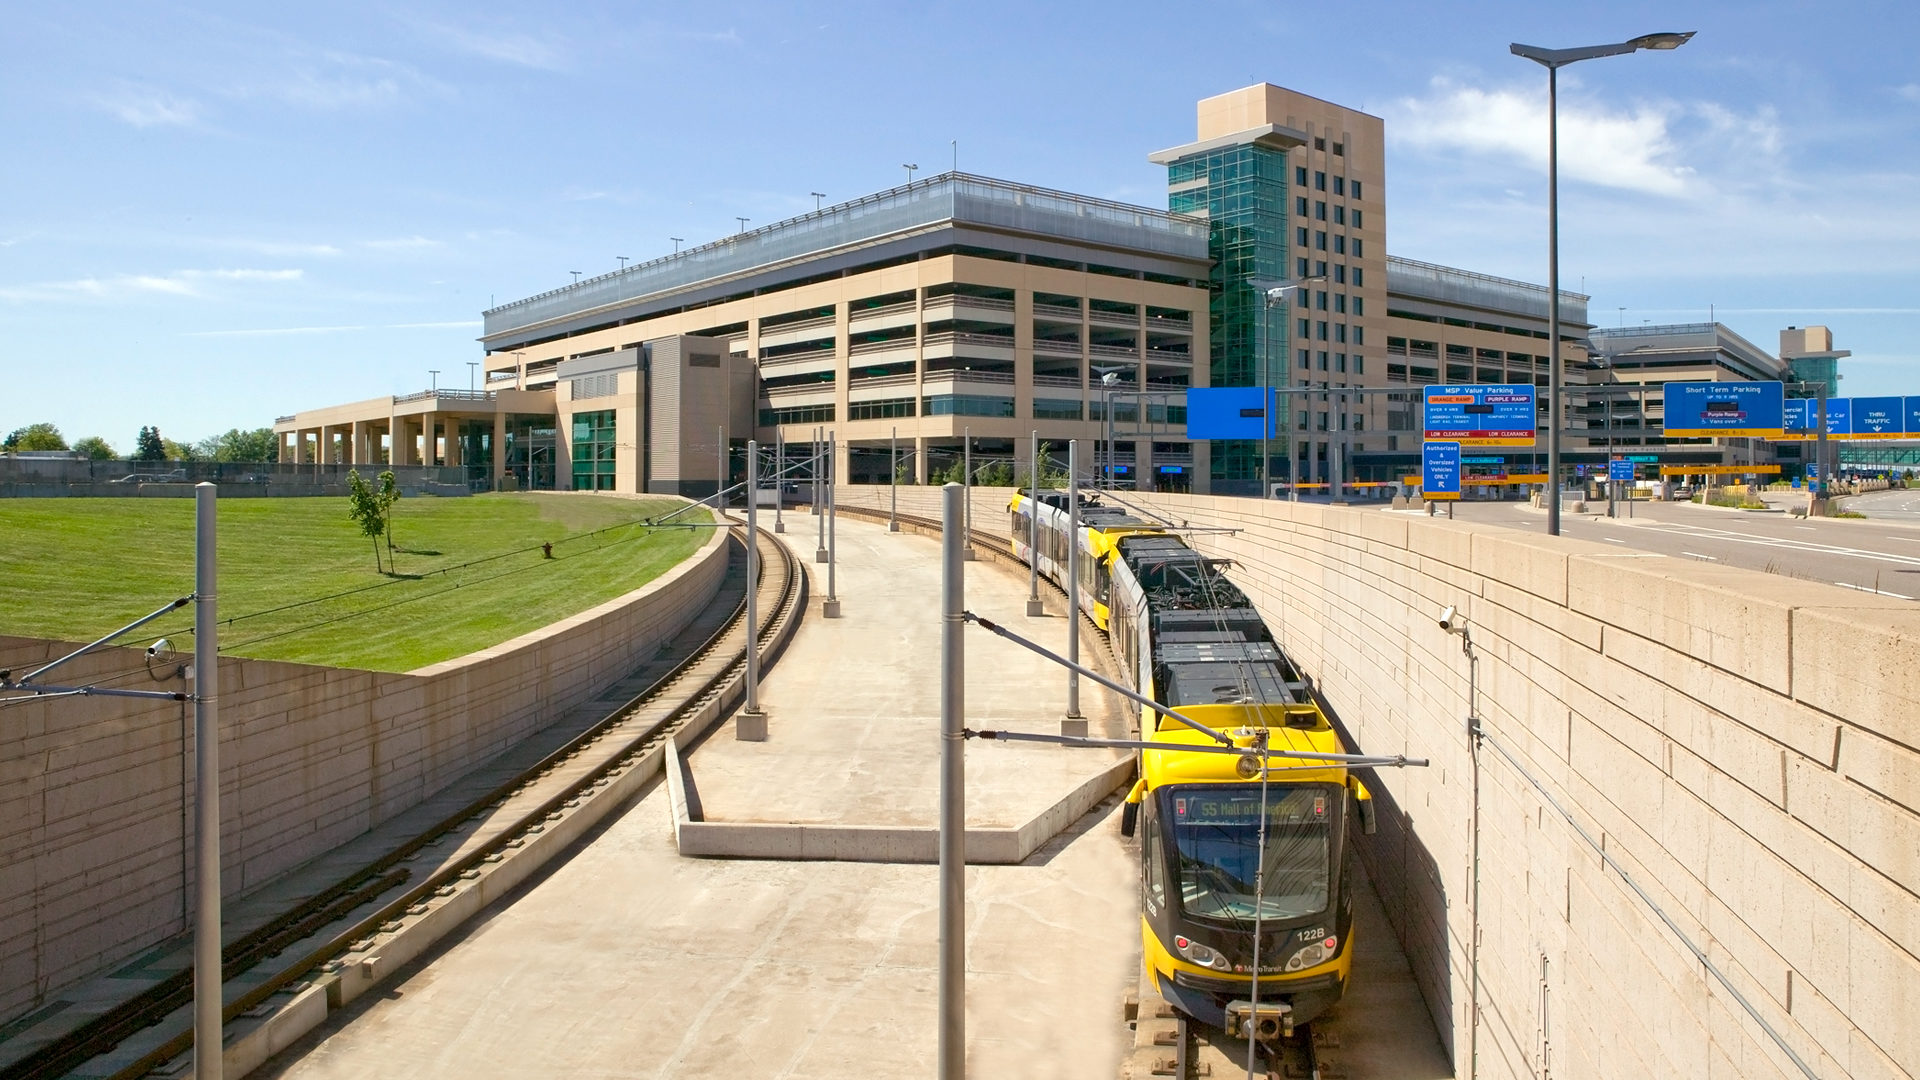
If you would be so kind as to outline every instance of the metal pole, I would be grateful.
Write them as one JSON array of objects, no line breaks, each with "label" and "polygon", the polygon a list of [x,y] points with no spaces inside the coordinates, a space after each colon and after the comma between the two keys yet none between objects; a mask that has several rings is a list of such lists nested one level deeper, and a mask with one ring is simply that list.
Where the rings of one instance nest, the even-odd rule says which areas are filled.
[{"label": "metal pole", "polygon": [[890,441],[890,502],[888,532],[898,532],[897,510],[898,465],[897,456],[897,427],[891,428]]},{"label": "metal pole", "polygon": [[1039,556],[1039,512],[1040,468],[1037,432],[1030,432],[1031,471],[1030,527],[1028,540],[1029,584],[1030,591],[1025,613],[1030,617],[1039,617],[1045,612],[1037,588],[1038,573],[1037,564]]},{"label": "metal pole", "polygon": [[[1301,480],[1300,473],[1300,457],[1293,445],[1292,433],[1295,430],[1291,416],[1296,398],[1294,394],[1294,368],[1290,360],[1286,369],[1288,373],[1285,401],[1288,438],[1286,445],[1289,456],[1288,485],[1288,498],[1290,502],[1297,503]],[[1269,412],[1274,411],[1269,404]]]},{"label": "metal pole", "polygon": [[757,547],[757,485],[758,481],[757,442],[750,439],[747,444],[746,476],[748,493],[747,506],[746,659],[745,667],[746,697],[745,712],[759,713],[758,688],[759,666],[757,652],[757,585],[759,578],[759,559]]},{"label": "metal pole", "polygon": [[[1068,592],[1067,629],[1068,634],[1067,657],[1071,663],[1078,664],[1079,566],[1078,538],[1079,522],[1078,496],[1079,492],[1077,440],[1070,440],[1068,454],[1069,486],[1069,530],[1067,538],[1067,570]],[[1075,719],[1080,718],[1078,673],[1070,669],[1068,675],[1066,716]]]},{"label": "metal pole", "polygon": [[785,459],[783,430],[776,426],[776,455],[774,465],[774,474],[776,497],[776,517],[774,531],[777,535],[785,532],[783,520]]},{"label": "metal pole", "polygon": [[816,516],[817,535],[815,559],[816,563],[826,562],[828,558],[826,542],[826,526],[827,516],[822,504],[827,499],[828,491],[823,458],[824,444],[820,428],[816,428],[812,464],[813,494],[812,511]]},{"label": "metal pole", "polygon": [[826,480],[828,595],[823,607],[823,615],[830,618],[840,616],[840,605],[836,590],[836,544],[837,502],[835,492],[835,484],[837,480],[837,441],[834,433],[828,432],[827,441]]},{"label": "metal pole", "polygon": [[1557,68],[1549,66],[1549,102],[1550,128],[1549,151],[1549,391],[1548,483],[1550,494],[1548,505],[1548,534],[1558,536],[1561,532],[1561,433],[1563,421],[1562,402],[1562,363],[1560,347],[1558,235],[1557,210]]},{"label": "metal pole", "polygon": [[974,555],[972,544],[971,521],[971,480],[973,473],[971,465],[971,444],[970,427],[963,428],[963,488],[965,493],[964,506],[964,526],[966,557],[970,562]]},{"label": "metal pole", "polygon": [[1826,495],[1831,474],[1827,459],[1829,429],[1827,419],[1827,388],[1824,380],[1818,388],[1818,405],[1820,416],[1817,436],[1816,459],[1818,463],[1817,488],[1815,495],[1810,495],[1810,499]]},{"label": "metal pole", "polygon": [[941,795],[939,857],[940,895],[938,1076],[943,1080],[965,1080],[965,861],[964,764],[964,642],[965,614],[963,545],[961,541],[964,487],[948,482],[943,489],[942,675],[941,680]]},{"label": "metal pole", "polygon": [[725,498],[723,494],[727,486],[728,470],[728,456],[723,425],[716,427],[717,450],[716,509],[723,511],[725,507]]},{"label": "metal pole", "polygon": [[[810,468],[810,515],[818,517],[821,509],[820,504],[821,494],[819,464],[819,457],[821,444],[820,429],[816,426],[812,433],[811,450],[809,458]],[[819,545],[824,549],[824,544]]]},{"label": "metal pole", "polygon": [[[1262,296],[1265,303],[1265,345],[1258,384],[1262,390],[1263,404],[1262,410],[1263,424],[1259,470],[1259,498],[1266,499],[1270,497],[1270,439],[1273,426],[1274,396],[1271,392],[1272,314],[1273,302],[1270,297]],[[1296,485],[1290,483],[1290,490]]]},{"label": "metal pole", "polygon": [[196,1080],[220,1080],[223,1070],[220,827],[220,777],[218,747],[217,485],[205,482],[196,485],[196,541],[194,678],[196,777],[195,785],[196,901],[194,944],[194,1063]]}]

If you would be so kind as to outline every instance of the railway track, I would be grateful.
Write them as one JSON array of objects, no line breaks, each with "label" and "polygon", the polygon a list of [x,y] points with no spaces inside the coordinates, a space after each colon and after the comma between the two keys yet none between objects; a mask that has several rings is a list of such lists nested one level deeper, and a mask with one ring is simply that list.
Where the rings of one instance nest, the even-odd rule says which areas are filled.
[{"label": "railway track", "polygon": [[[655,682],[525,770],[257,928],[226,944],[222,954],[228,1057],[248,1037],[258,1038],[260,1060],[363,992],[535,871],[534,862],[545,862],[660,772],[665,740],[687,741],[719,719],[742,693],[746,642],[744,587],[716,628]],[[51,1080],[61,1077],[121,1080],[184,1074],[192,1045],[192,970],[175,973],[0,1069],[0,1080]],[[761,533],[760,580],[756,584],[760,624],[752,635],[765,663],[777,657],[805,610],[806,577],[797,558],[769,532]]]}]

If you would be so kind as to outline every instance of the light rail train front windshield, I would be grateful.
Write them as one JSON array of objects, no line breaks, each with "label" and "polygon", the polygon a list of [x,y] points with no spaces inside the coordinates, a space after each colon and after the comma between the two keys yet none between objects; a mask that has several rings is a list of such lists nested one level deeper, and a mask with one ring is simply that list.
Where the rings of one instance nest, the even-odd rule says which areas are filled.
[{"label": "light rail train front windshield", "polygon": [[[1163,815],[1170,824],[1182,904],[1188,916],[1241,920],[1255,917],[1256,870],[1259,862],[1261,786],[1256,784],[1175,786],[1166,792]],[[1261,919],[1285,919],[1313,915],[1328,907],[1332,823],[1341,811],[1340,788],[1331,785],[1277,786],[1268,787],[1264,882],[1260,882],[1258,912]]]}]

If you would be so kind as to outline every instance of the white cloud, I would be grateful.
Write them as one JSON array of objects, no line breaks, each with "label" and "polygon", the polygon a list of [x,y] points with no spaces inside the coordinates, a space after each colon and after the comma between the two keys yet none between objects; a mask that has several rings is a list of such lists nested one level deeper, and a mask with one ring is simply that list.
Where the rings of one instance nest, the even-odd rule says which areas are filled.
[{"label": "white cloud", "polygon": [[434,240],[416,234],[412,236],[362,241],[359,245],[370,250],[383,251],[398,251],[419,250],[444,246],[442,241]]},{"label": "white cloud", "polygon": [[304,272],[299,269],[265,269],[237,268],[208,270],[194,269],[177,271],[169,274],[126,274],[103,277],[90,276],[63,281],[34,283],[16,286],[0,286],[0,301],[19,303],[94,299],[103,300],[126,299],[147,295],[187,297],[206,297],[212,295],[206,287],[212,283],[279,283],[301,280]]},{"label": "white cloud", "polygon": [[566,51],[561,41],[550,36],[538,36],[511,29],[489,29],[424,21],[413,21],[414,28],[452,50],[488,60],[546,70],[561,69]]},{"label": "white cloud", "polygon": [[458,321],[389,324],[382,326],[353,325],[317,326],[248,329],[235,329],[189,332],[184,335],[190,337],[241,337],[313,335],[381,330],[426,329],[473,329],[483,326],[481,320],[462,320]]},{"label": "white cloud", "polygon": [[[1545,171],[1547,152],[1547,102],[1544,90],[1480,89],[1442,77],[1432,81],[1432,93],[1424,98],[1403,98],[1387,111],[1389,138],[1419,150],[1491,155],[1515,159]],[[1559,106],[1559,165],[1566,178],[1622,189],[1669,196],[1687,194],[1695,171],[1674,161],[1675,147],[1669,131],[1672,106],[1643,105],[1631,111],[1610,111],[1563,96]]]},{"label": "white cloud", "polygon": [[291,56],[271,77],[230,87],[224,92],[237,99],[273,99],[297,106],[326,111],[353,108],[376,108],[398,103],[423,94],[438,97],[451,96],[451,88],[408,65],[384,59],[328,50],[313,56]]},{"label": "white cloud", "polygon": [[1893,91],[1896,96],[1908,102],[1920,103],[1920,83],[1909,83],[1894,88]]},{"label": "white cloud", "polygon": [[92,104],[124,122],[139,128],[166,126],[192,126],[199,121],[199,106],[193,100],[148,87],[127,85],[109,94],[94,96]]}]

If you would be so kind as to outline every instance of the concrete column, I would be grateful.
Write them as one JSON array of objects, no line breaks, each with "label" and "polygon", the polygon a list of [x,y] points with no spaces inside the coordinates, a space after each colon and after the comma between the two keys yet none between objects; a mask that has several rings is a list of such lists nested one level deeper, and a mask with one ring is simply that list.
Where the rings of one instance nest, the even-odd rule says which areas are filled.
[{"label": "concrete column", "polygon": [[507,418],[505,411],[495,411],[491,452],[491,478],[493,489],[497,491],[501,487],[505,469]]},{"label": "concrete column", "polygon": [[356,420],[352,422],[349,461],[351,465],[358,466],[370,465],[370,457],[368,449],[368,423],[363,420]]},{"label": "concrete column", "polygon": [[929,480],[929,473],[927,447],[928,439],[924,436],[915,436],[913,440],[913,449],[914,459],[913,463],[915,482],[921,485],[926,485]]},{"label": "concrete column", "polygon": [[458,418],[449,418],[446,427],[446,437],[445,464],[449,466],[459,466],[463,464],[462,456],[463,450],[460,439],[460,433],[464,423]]},{"label": "concrete column", "polygon": [[419,463],[423,466],[437,465],[439,456],[436,445],[437,432],[439,419],[436,413],[428,412],[421,415],[421,428],[422,436]]},{"label": "concrete column", "polygon": [[1155,477],[1152,456],[1152,440],[1148,438],[1134,440],[1134,487],[1138,490],[1153,490]]},{"label": "concrete column", "polygon": [[833,475],[836,485],[844,485],[852,483],[850,468],[850,440],[843,438],[837,440],[834,450]]},{"label": "concrete column", "polygon": [[390,442],[390,464],[396,467],[415,464],[416,458],[411,425],[405,416],[395,416],[392,421],[392,432]]}]

